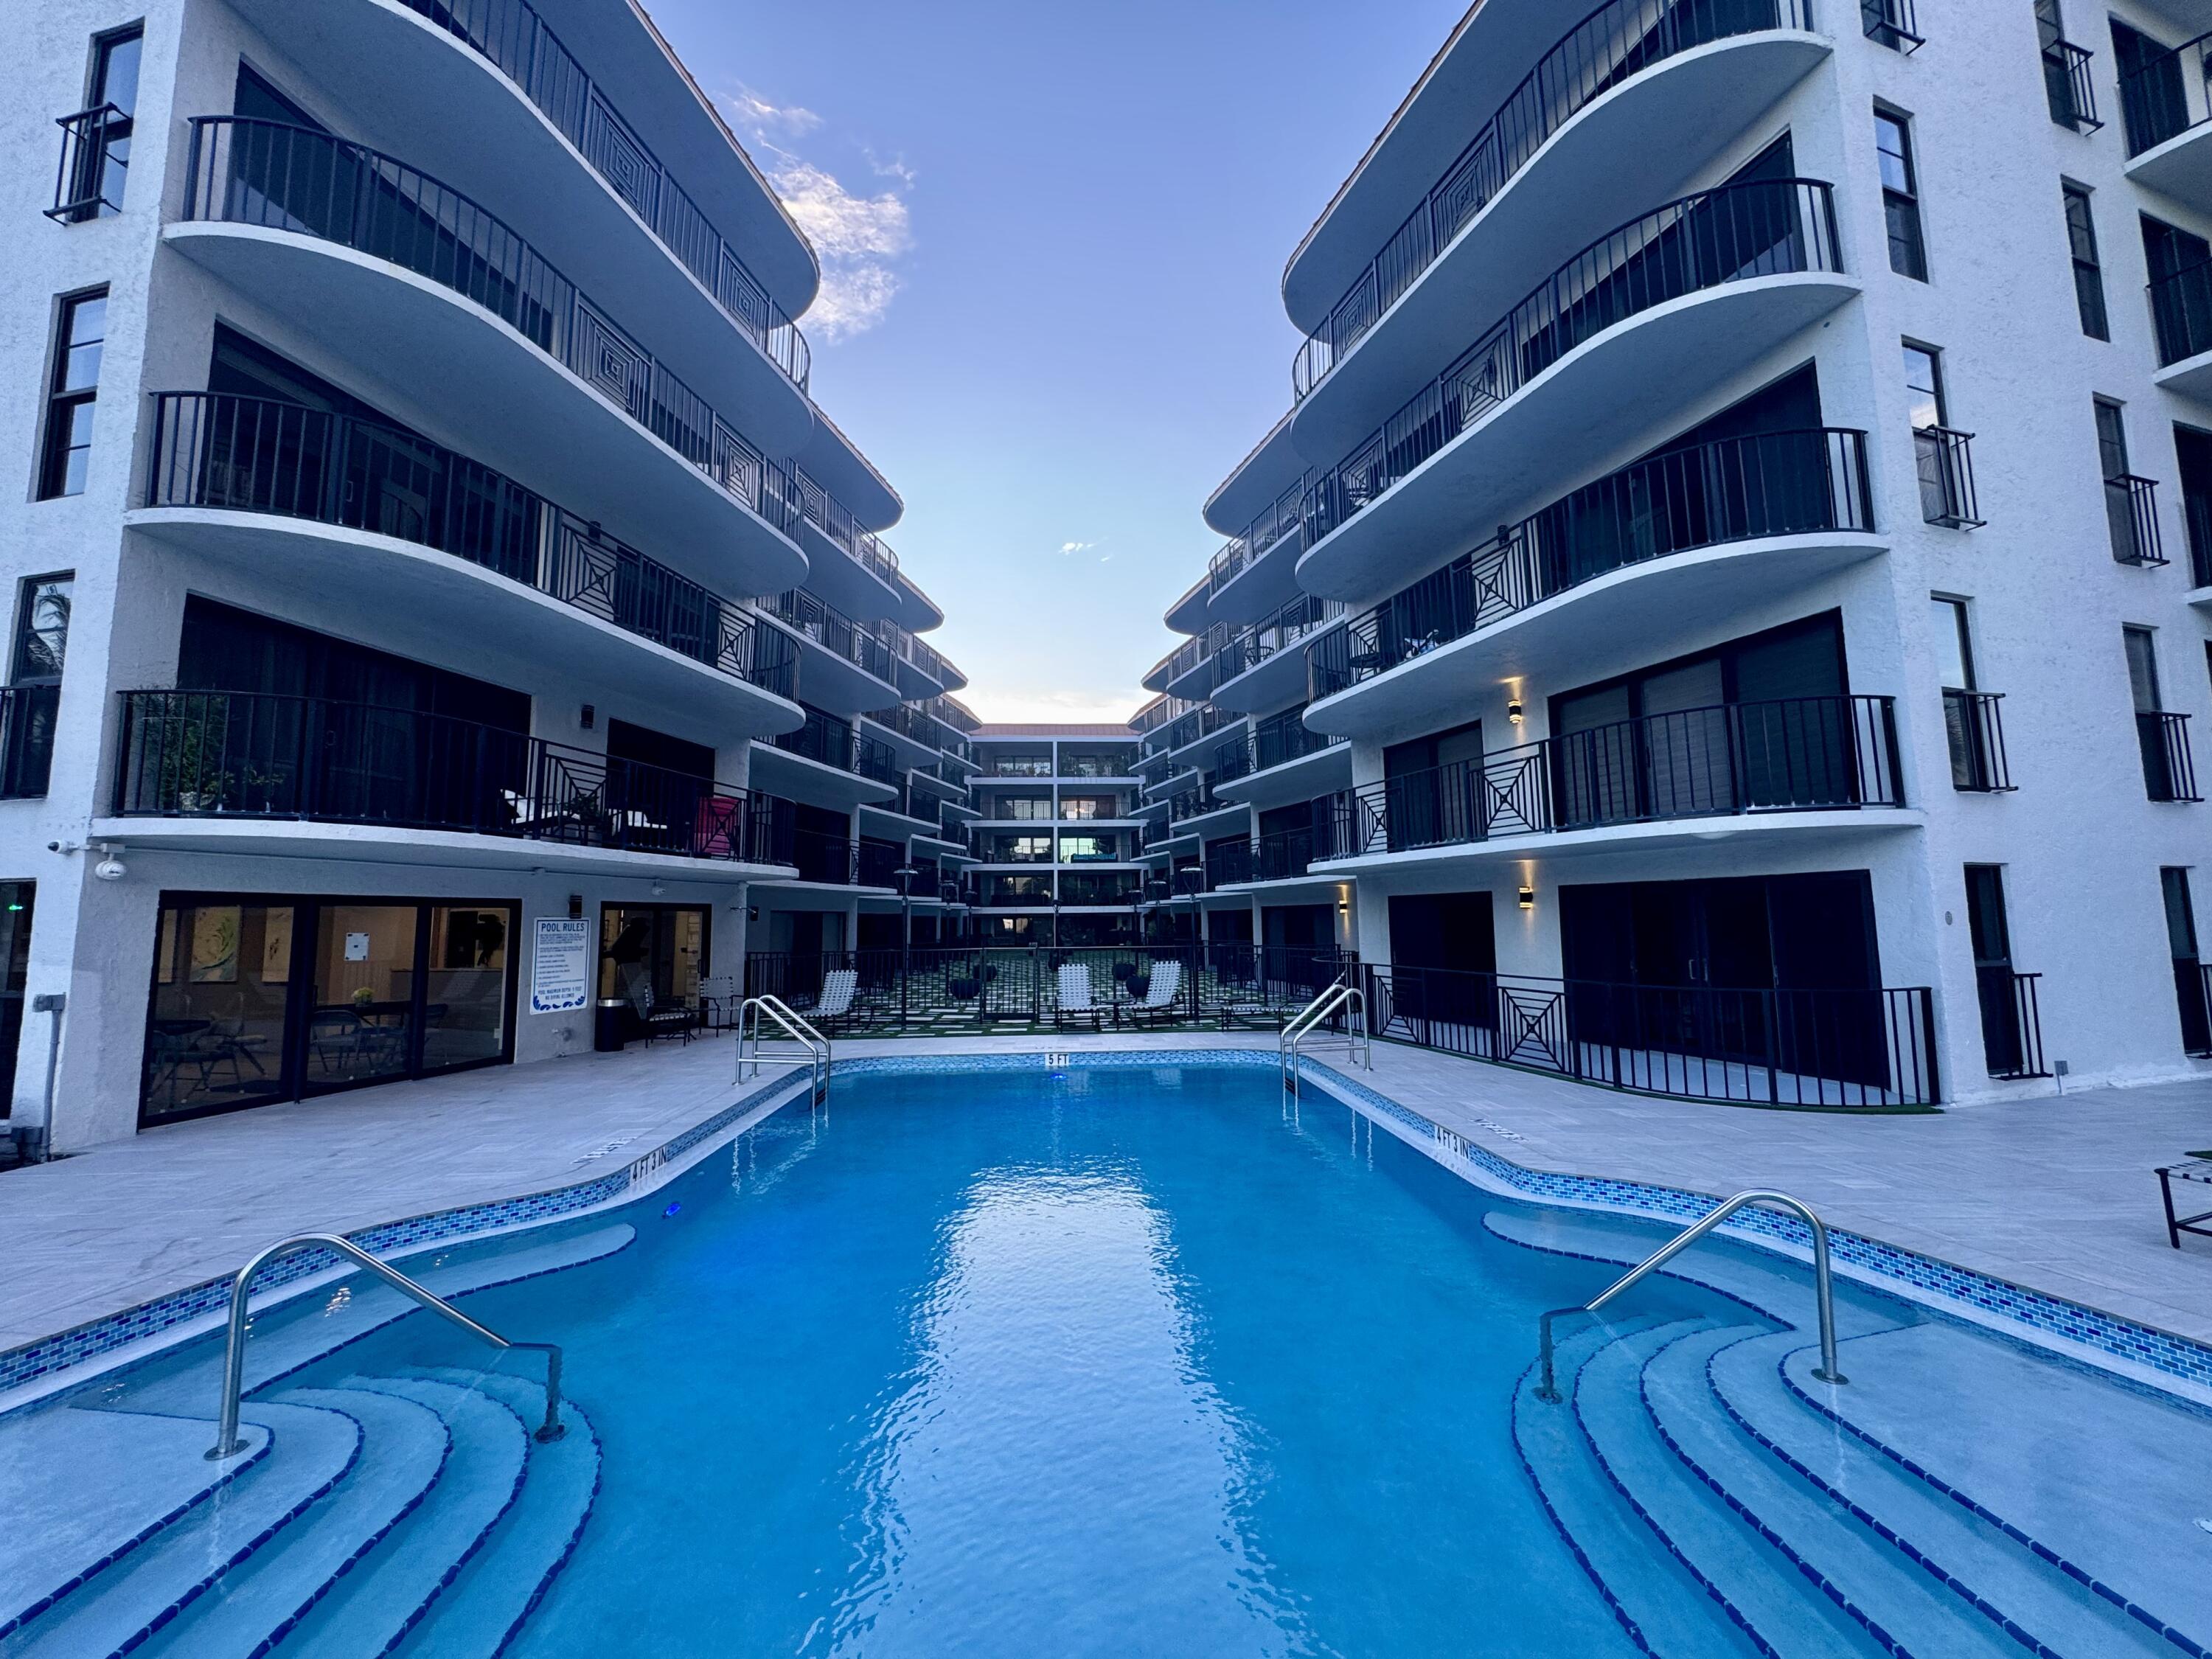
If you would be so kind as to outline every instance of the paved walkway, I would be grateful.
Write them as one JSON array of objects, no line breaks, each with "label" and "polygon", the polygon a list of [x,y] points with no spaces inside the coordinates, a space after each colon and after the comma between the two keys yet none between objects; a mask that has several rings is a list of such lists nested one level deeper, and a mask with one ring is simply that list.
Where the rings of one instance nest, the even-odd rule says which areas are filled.
[{"label": "paved walkway", "polygon": [[[1375,1049],[1374,1085],[1493,1151],[1530,1167],[1655,1181],[1716,1194],[1770,1185],[1802,1195],[1833,1224],[2191,1337],[2212,1342],[2212,1239],[2167,1248],[2153,1168],[2212,1142],[2212,1082],[2087,1093],[1920,1116],[1847,1117],[1644,1099],[1382,1043]],[[732,1055],[727,1038],[404,1084],[161,1128],[74,1158],[0,1175],[0,1347],[11,1346],[224,1273],[273,1238],[306,1229],[347,1230],[430,1210],[568,1184],[657,1146],[731,1098]],[[1046,1051],[1093,1047],[1273,1047],[1269,1035],[1174,1034],[842,1042],[838,1054]]]}]

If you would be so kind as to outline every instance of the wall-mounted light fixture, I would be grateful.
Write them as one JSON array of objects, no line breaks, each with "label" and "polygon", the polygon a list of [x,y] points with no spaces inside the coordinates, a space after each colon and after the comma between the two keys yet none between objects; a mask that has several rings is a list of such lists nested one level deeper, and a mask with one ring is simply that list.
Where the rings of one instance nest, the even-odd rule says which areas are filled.
[{"label": "wall-mounted light fixture", "polygon": [[1518,890],[1518,908],[1526,910],[1534,908],[1534,890],[1532,885],[1522,884]]},{"label": "wall-mounted light fixture", "polygon": [[1522,724],[1525,717],[1523,703],[1517,696],[1509,701],[1507,714],[1510,722],[1516,726]]}]

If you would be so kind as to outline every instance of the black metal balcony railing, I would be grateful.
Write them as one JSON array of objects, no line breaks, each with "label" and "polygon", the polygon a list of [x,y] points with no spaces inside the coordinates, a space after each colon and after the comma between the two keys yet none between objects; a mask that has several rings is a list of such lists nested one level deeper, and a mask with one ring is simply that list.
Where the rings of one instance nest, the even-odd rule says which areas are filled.
[{"label": "black metal balcony railing", "polygon": [[1263,882],[1291,879],[1304,876],[1317,855],[1316,833],[1310,827],[1261,836],[1253,842],[1253,880]]},{"label": "black metal balcony railing", "polygon": [[862,886],[897,890],[901,882],[896,872],[906,861],[906,855],[898,846],[864,839],[859,843],[856,853],[855,872],[857,884]]},{"label": "black metal balcony railing", "polygon": [[847,772],[854,769],[856,737],[852,726],[809,708],[803,725],[795,730],[775,735],[771,741],[777,749]]},{"label": "black metal balcony railing", "polygon": [[623,629],[788,699],[797,695],[797,652],[776,629],[760,629],[738,607],[488,467],[402,430],[277,400],[201,392],[156,393],[145,505],[264,513],[370,532],[445,552],[555,598]]},{"label": "black metal balcony railing", "polygon": [[1985,522],[1979,515],[1971,452],[1972,434],[1939,427],[1915,428],[1916,460],[1924,522],[1946,527],[1968,529],[1981,527]]},{"label": "black metal balcony railing", "polygon": [[1862,696],[1735,703],[1648,716],[1571,733],[1361,787],[1333,798],[1325,857],[1342,858],[1656,820],[1779,811],[1902,806],[1904,800],[1892,699]]},{"label": "black metal balcony railing", "polygon": [[2190,557],[2191,586],[2198,587],[2212,586],[2212,496],[2185,492],[2183,498],[2185,520]]},{"label": "black metal balcony railing", "polygon": [[858,848],[853,839],[805,830],[790,831],[791,857],[788,861],[795,866],[799,880],[822,884],[848,886],[859,884]]},{"label": "black metal balcony railing", "polygon": [[1215,750],[1212,762],[1212,772],[1217,785],[1231,782],[1249,775],[1254,769],[1251,745],[1231,741]]},{"label": "black metal balcony railing", "polygon": [[1315,476],[1304,491],[1305,542],[1310,547],[1343,525],[1569,352],[1628,319],[1680,296],[1759,276],[1842,270],[1830,185],[1814,180],[1779,179],[1725,185],[1664,204],[1595,242],[1562,267],[1337,465]]},{"label": "black metal balcony railing", "polygon": [[1863,33],[1866,37],[1908,56],[1925,42],[1917,32],[1916,0],[1861,0]]},{"label": "black metal balcony railing", "polygon": [[862,528],[846,507],[802,470],[793,474],[799,515],[849,556],[886,583],[896,587],[902,583],[896,553],[872,532]]},{"label": "black metal balcony railing", "polygon": [[1011,908],[1047,908],[1053,903],[1051,878],[1048,877],[1001,877],[988,881],[981,889],[979,902],[987,906]]},{"label": "black metal balcony railing", "polygon": [[1218,595],[1246,568],[1287,539],[1292,543],[1291,553],[1303,550],[1305,526],[1304,496],[1306,480],[1291,486],[1238,535],[1230,538],[1210,559],[1206,580],[1209,598]]},{"label": "black metal balcony railing", "polygon": [[882,783],[896,785],[899,771],[896,753],[889,745],[866,736],[856,734],[854,743],[854,759],[852,769],[858,775]]},{"label": "black metal balcony railing", "polygon": [[1256,859],[1253,844],[1247,840],[1209,847],[1205,854],[1205,865],[1209,890],[1253,881]]},{"label": "black metal balcony railing", "polygon": [[1609,0],[1581,21],[1551,48],[1503,103],[1332,309],[1329,318],[1296,354],[1292,371],[1294,398],[1302,400],[1565,123],[1600,95],[1676,55],[1728,37],[1783,28],[1808,30],[1812,26],[1810,0]]},{"label": "black metal balcony railing", "polygon": [[804,336],[599,91],[538,14],[522,0],[402,0],[404,3],[467,45],[507,75],[714,297],[720,307],[803,391],[809,383],[810,353]]},{"label": "black metal balcony railing", "polygon": [[2016,787],[2010,780],[2000,709],[2003,694],[1948,688],[1943,692],[1945,721],[1952,781],[1957,791],[1971,793],[2009,793]]},{"label": "black metal balcony railing", "polygon": [[604,312],[503,223],[470,199],[393,158],[314,130],[239,117],[193,117],[183,218],[250,225],[308,235],[363,252],[457,292],[513,327],[780,532],[795,537],[802,514],[796,479],[737,433],[700,397],[616,326]]},{"label": "black metal balcony railing", "polygon": [[2088,49],[2060,39],[2042,49],[2049,111],[2053,122],[2083,134],[2098,130],[2103,125],[2096,114],[2094,86],[2088,68],[2093,54]]},{"label": "black metal balcony railing", "polygon": [[296,819],[505,836],[763,865],[788,862],[772,798],[679,772],[555,744],[511,730],[423,712],[287,695],[185,690],[124,692],[115,800],[118,815]]},{"label": "black metal balcony railing", "polygon": [[2148,287],[2160,368],[2165,368],[2212,349],[2212,260],[2204,260],[2154,278]]},{"label": "black metal balcony railing", "polygon": [[111,102],[56,118],[63,134],[53,204],[45,214],[60,223],[77,223],[122,210],[133,126],[132,116]]},{"label": "black metal balcony railing", "polygon": [[2148,799],[2158,802],[2197,802],[2203,798],[2197,793],[2185,714],[2159,711],[2138,711],[2136,715],[2139,745]]},{"label": "black metal balcony railing", "polygon": [[2162,551],[2162,539],[2156,508],[2154,479],[2124,474],[2105,480],[2108,523],[2112,555],[2116,562],[2138,567],[2158,567],[2168,562]]},{"label": "black metal balcony railing", "polygon": [[48,793],[60,688],[57,684],[0,688],[0,799],[41,799]]},{"label": "black metal balcony railing", "polygon": [[1255,771],[1264,771],[1317,752],[1331,745],[1334,739],[1308,726],[1304,720],[1304,709],[1302,706],[1259,723],[1253,730],[1250,746]]},{"label": "black metal balcony railing", "polygon": [[2212,118],[2212,86],[2207,86],[2208,46],[2212,46],[2212,34],[2208,33],[2151,57],[2119,79],[2119,88],[2127,153],[2131,159]]},{"label": "black metal balcony railing", "polygon": [[866,718],[927,747],[935,748],[936,723],[919,708],[905,702],[879,710],[870,711]]},{"label": "black metal balcony railing", "polygon": [[795,588],[757,601],[761,611],[859,667],[896,691],[895,669],[888,646],[809,590]]},{"label": "black metal balcony railing", "polygon": [[2039,974],[2018,974],[2008,964],[1981,964],[1976,968],[1977,989],[1987,1071],[1993,1079],[2014,1079],[2051,1076],[2045,1063],[2039,1023]]},{"label": "black metal balcony railing", "polygon": [[1256,623],[1234,629],[1226,624],[1216,624],[1204,638],[1213,664],[1208,693],[1310,637],[1314,632],[1345,616],[1346,608],[1340,601],[1302,594]]},{"label": "black metal balcony railing", "polygon": [[1814,429],[1747,435],[1663,452],[1577,489],[1517,525],[1502,527],[1498,538],[1307,645],[1310,699],[1319,700],[1615,569],[1684,552],[1747,539],[1831,532],[1870,532],[1875,528],[1864,433],[1850,429]]},{"label": "black metal balcony railing", "polygon": [[1060,877],[1059,902],[1065,906],[1128,908],[1137,903],[1142,896],[1141,884],[1133,877],[1122,875],[1091,875],[1070,873]]},{"label": "black metal balcony railing", "polygon": [[2172,963],[2185,1053],[2195,1057],[2212,1056],[2212,963],[2204,963],[2193,957],[2174,957]]},{"label": "black metal balcony railing", "polygon": [[1892,1109],[1934,1104],[1940,1097],[1932,994],[1927,988],[1795,989],[1619,982],[1372,964],[1363,972],[1370,1016],[1376,1032],[1489,1062],[1539,1070],[1628,1091],[1753,1103],[1850,1109]]}]

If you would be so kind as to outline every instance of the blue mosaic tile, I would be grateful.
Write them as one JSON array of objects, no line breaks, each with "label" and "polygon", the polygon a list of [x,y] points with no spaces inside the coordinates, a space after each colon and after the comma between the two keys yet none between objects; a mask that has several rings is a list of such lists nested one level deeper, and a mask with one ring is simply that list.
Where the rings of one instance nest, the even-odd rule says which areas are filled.
[{"label": "blue mosaic tile", "polygon": [[[1829,1230],[1833,1260],[1937,1298],[1995,1316],[2179,1379],[2212,1388],[2212,1347],[1851,1232]],[[797,1080],[787,1074],[764,1084],[617,1172],[538,1194],[433,1212],[356,1231],[349,1237],[370,1252],[383,1255],[560,1218],[617,1200]],[[1308,1059],[1304,1070],[1359,1109],[1389,1118],[1516,1194],[1689,1222],[1702,1218],[1719,1201],[1711,1195],[1650,1183],[1538,1170],[1513,1163],[1330,1066]],[[226,1309],[232,1281],[226,1276],[0,1354],[0,1392],[6,1392]],[[836,1061],[837,1076],[1176,1068],[1278,1069],[1279,1054],[1261,1049],[1202,1048],[868,1057]],[[1809,1231],[1794,1217],[1760,1208],[1741,1212],[1728,1225],[1734,1231],[1809,1249]],[[257,1279],[257,1287],[278,1288],[337,1266],[332,1252],[307,1250],[275,1263]]]}]

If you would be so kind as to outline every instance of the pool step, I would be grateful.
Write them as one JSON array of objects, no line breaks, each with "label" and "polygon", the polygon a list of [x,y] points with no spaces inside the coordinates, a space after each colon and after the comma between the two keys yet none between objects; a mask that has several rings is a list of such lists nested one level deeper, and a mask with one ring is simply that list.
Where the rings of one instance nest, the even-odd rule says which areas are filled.
[{"label": "pool step", "polygon": [[[1643,1400],[1643,1373],[1650,1358],[1693,1332],[1711,1332],[1705,1322],[1680,1322],[1621,1335],[1601,1347],[1580,1367],[1571,1399],[1572,1411],[1598,1462],[1624,1499],[1712,1595],[1733,1610],[1761,1651],[1787,1659],[1893,1659],[1895,1650],[1826,1595],[1771,1539],[1762,1535],[1697,1474],[1656,1431]],[[1731,1327],[1747,1335],[1759,1328]]]},{"label": "pool step", "polygon": [[[590,1516],[598,1492],[601,1455],[593,1429],[582,1412],[569,1401],[562,1409],[567,1432],[559,1441],[531,1444],[526,1474],[520,1492],[475,1557],[469,1560],[394,1654],[394,1659],[493,1659],[531,1614],[566,1564]],[[544,1400],[542,1386],[513,1376],[441,1369],[422,1373],[449,1383],[476,1389],[506,1403],[527,1425],[542,1421]]]},{"label": "pool step", "polygon": [[[1515,1391],[1512,1430],[1516,1449],[1551,1517],[1620,1620],[1655,1659],[1750,1659],[1759,1652],[1723,1605],[1665,1549],[1611,1484],[1565,1399],[1548,1402],[1537,1397],[1538,1371],[1533,1364]],[[1614,1340],[1619,1328],[1597,1328],[1575,1334],[1558,1348],[1554,1375],[1562,1395],[1571,1395],[1583,1363]]]},{"label": "pool step", "polygon": [[1787,1332],[1778,1339],[1741,1327],[1688,1333],[1650,1356],[1642,1370],[1641,1391],[1652,1425],[1674,1455],[1796,1566],[1804,1581],[1836,1606],[1845,1606],[1886,1648],[1923,1659],[2024,1659],[2026,1650],[2002,1626],[1856,1518],[1847,1506],[1826,1500],[1717,1406],[1706,1365],[1715,1355],[1778,1340],[1790,1347],[1805,1345],[1802,1333]]},{"label": "pool step", "polygon": [[523,1421],[507,1404],[475,1390],[422,1378],[351,1378],[346,1387],[406,1400],[438,1413],[451,1437],[452,1450],[436,1483],[420,1506],[397,1525],[302,1618],[281,1646],[286,1659],[345,1659],[386,1652],[430,1612],[451,1580],[473,1557],[516,1500],[523,1485],[530,1441]]},{"label": "pool step", "polygon": [[259,1549],[216,1578],[213,1585],[137,1650],[148,1659],[246,1659],[281,1641],[343,1577],[371,1555],[381,1540],[427,1498],[450,1459],[453,1437],[437,1413],[408,1400],[358,1389],[301,1389],[288,1391],[277,1403],[308,1406],[350,1416],[362,1425],[362,1453],[343,1480],[289,1526],[274,1547]]}]

